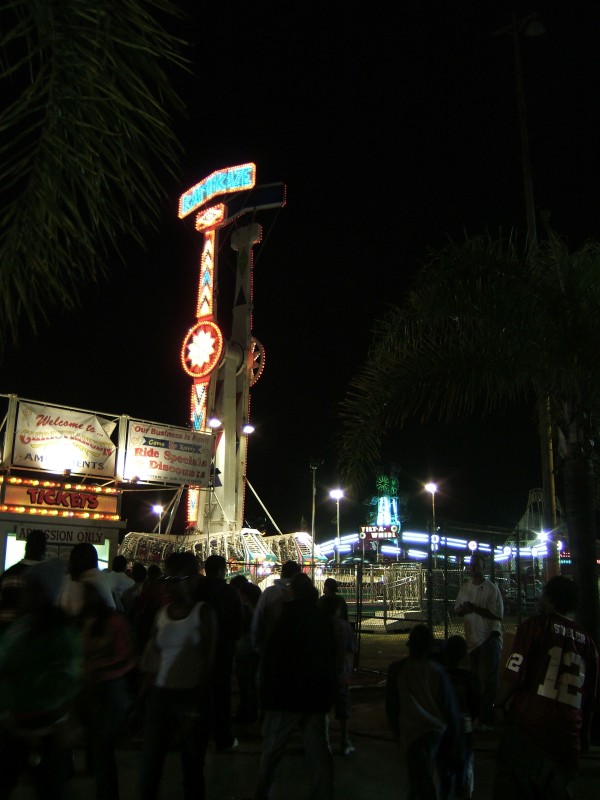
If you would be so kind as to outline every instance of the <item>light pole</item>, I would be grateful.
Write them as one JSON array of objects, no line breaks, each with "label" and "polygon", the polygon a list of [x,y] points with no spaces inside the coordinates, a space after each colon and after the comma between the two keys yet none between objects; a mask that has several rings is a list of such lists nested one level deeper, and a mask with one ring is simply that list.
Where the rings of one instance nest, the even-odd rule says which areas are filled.
[{"label": "light pole", "polygon": [[339,567],[340,564],[340,554],[339,550],[340,544],[340,500],[344,497],[344,493],[342,489],[335,489],[330,491],[330,497],[336,501],[336,532],[337,530],[336,538],[336,562]]},{"label": "light pole", "polygon": [[435,494],[437,491],[437,484],[430,482],[424,485],[425,490],[431,494],[432,510],[432,516],[430,542],[429,550],[428,565],[428,626],[433,631],[433,547],[435,546],[432,540],[436,530],[435,515]]},{"label": "light pole", "polygon": [[432,512],[432,527],[431,532],[432,536],[434,535],[436,530],[435,507],[435,495],[438,489],[437,484],[431,482],[424,485],[425,490],[431,494]]},{"label": "light pole", "polygon": [[311,578],[314,584],[315,572],[314,560],[315,558],[315,524],[316,502],[316,471],[323,462],[317,459],[310,459],[309,466],[312,473],[312,510],[311,533]]},{"label": "light pole", "polygon": [[[512,38],[514,55],[517,103],[525,206],[527,229],[527,260],[529,264],[535,256],[537,245],[537,230],[528,134],[521,48],[521,37],[536,38],[546,33],[546,28],[537,18],[537,12],[518,18],[513,13],[511,25],[495,32],[494,35],[507,34]],[[540,423],[540,436],[543,492],[544,501],[543,506],[544,527],[550,534],[551,543],[548,549],[549,555],[547,559],[547,578],[560,573],[558,554],[555,547],[557,523],[556,496],[554,473],[554,447],[549,395],[543,395],[538,398],[538,412]]]},{"label": "light pole", "polygon": [[161,505],[154,505],[152,508],[153,512],[157,514],[158,516],[158,532],[160,535],[161,531],[162,515],[163,515],[164,507]]}]

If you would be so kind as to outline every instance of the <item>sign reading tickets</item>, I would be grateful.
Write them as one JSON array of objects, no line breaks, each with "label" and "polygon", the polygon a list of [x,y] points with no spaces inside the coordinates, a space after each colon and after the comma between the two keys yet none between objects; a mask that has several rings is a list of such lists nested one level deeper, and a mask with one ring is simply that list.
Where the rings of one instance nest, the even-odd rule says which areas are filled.
[{"label": "sign reading tickets", "polygon": [[124,472],[124,476],[128,481],[136,478],[143,481],[192,485],[207,488],[209,484],[212,435],[198,432],[185,428],[169,427],[156,423],[130,420],[128,429]]},{"label": "sign reading tickets", "polygon": [[97,514],[109,514],[118,515],[120,494],[105,494],[91,490],[74,490],[55,484],[47,486],[11,485],[3,485],[3,502],[8,505],[63,511],[79,511]]},{"label": "sign reading tickets", "polygon": [[97,416],[92,413],[58,407],[21,402],[19,406],[13,455],[13,465],[30,469],[61,473],[68,469],[72,474],[93,476],[114,477],[116,457],[116,445],[109,439],[117,423]]}]

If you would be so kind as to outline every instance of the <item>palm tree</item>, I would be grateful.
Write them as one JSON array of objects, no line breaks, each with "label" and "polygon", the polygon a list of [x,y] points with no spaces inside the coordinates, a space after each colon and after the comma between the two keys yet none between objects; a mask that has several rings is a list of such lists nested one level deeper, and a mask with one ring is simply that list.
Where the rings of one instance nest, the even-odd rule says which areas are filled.
[{"label": "palm tree", "polygon": [[595,478],[593,454],[594,412],[600,409],[600,361],[597,344],[600,339],[600,243],[590,242],[574,253],[553,233],[526,266],[513,241],[496,241],[485,235],[450,244],[432,257],[418,275],[406,301],[376,322],[369,359],[352,381],[341,407],[343,429],[340,439],[340,465],[347,482],[359,485],[378,461],[387,432],[411,419],[449,421],[482,407],[486,411],[524,401],[540,407],[539,398],[551,397],[550,412],[562,459],[566,512],[575,575],[581,594],[581,622],[595,638],[600,634],[596,558]]},{"label": "palm tree", "polygon": [[0,9],[0,72],[4,102],[0,119],[0,348],[17,337],[19,320],[24,317],[33,329],[52,303],[73,308],[83,285],[103,273],[108,255],[118,252],[123,231],[142,242],[142,227],[153,220],[164,194],[157,176],[158,168],[173,172],[179,150],[170,123],[171,111],[181,108],[168,73],[184,66],[177,39],[163,29],[159,20],[176,14],[176,7],[166,0],[12,0]]}]

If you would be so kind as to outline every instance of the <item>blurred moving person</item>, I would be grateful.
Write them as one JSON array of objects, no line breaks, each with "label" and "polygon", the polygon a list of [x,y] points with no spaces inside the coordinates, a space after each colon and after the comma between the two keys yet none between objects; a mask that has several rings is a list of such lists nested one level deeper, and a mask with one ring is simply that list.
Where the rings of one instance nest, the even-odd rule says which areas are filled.
[{"label": "blurred moving person", "polygon": [[65,785],[72,773],[69,734],[72,724],[72,705],[80,690],[83,666],[81,641],[75,625],[55,603],[63,582],[65,566],[58,558],[30,567],[24,577],[22,597],[23,602],[18,619],[7,628],[0,642],[0,762],[2,766],[0,798],[7,800],[11,795],[22,773],[28,771],[37,796],[42,800],[63,800]]}]

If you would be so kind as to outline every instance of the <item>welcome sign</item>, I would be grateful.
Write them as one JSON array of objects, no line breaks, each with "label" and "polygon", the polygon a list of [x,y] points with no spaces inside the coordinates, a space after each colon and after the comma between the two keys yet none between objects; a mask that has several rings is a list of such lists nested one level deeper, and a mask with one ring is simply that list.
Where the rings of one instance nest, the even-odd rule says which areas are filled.
[{"label": "welcome sign", "polygon": [[19,406],[12,462],[14,466],[57,473],[68,471],[73,474],[112,478],[115,472],[116,458],[116,447],[110,437],[116,425],[113,421],[97,416],[92,413],[59,407],[21,402]]}]

